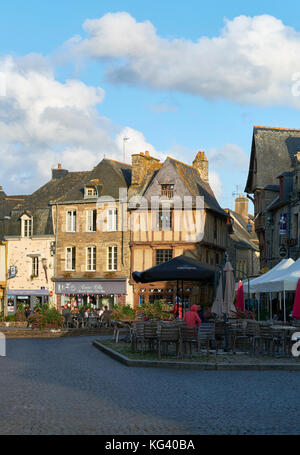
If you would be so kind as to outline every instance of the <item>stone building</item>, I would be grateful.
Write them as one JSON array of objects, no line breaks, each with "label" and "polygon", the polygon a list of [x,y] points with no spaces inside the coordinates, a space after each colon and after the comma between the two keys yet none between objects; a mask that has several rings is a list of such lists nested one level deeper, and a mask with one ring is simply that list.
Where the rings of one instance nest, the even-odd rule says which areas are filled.
[{"label": "stone building", "polygon": [[258,275],[260,271],[259,248],[258,240],[254,226],[253,215],[248,213],[248,206],[249,200],[244,196],[240,196],[235,199],[235,210],[225,209],[226,212],[230,215],[231,221],[231,232],[229,235],[229,243],[227,251],[228,251],[229,259],[235,271],[235,275],[237,280]]},{"label": "stone building", "polygon": [[[219,205],[208,182],[208,161],[204,152],[199,152],[191,166],[169,157],[162,163],[147,152],[138,154],[132,155],[132,182],[129,192],[129,201],[130,220],[132,227],[130,243],[131,251],[131,271],[142,271],[153,266],[183,254],[193,257],[204,263],[214,266],[221,263],[227,246],[227,233],[226,222],[228,216]],[[177,282],[159,282],[147,284],[138,284],[130,280],[134,290],[134,305],[136,306],[144,302],[153,302],[159,299],[169,303],[175,302]],[[199,283],[185,282],[183,290],[186,302],[192,303],[198,301],[208,304],[212,303],[213,289],[208,284],[200,286]],[[196,201],[204,197],[204,204],[202,209],[197,210]],[[189,200],[191,204],[182,211],[184,199]]]},{"label": "stone building", "polygon": [[91,172],[82,172],[80,178],[66,189],[63,195],[51,201],[56,237],[56,267],[53,279],[57,297],[57,304],[59,309],[64,305],[70,303],[78,306],[88,303],[100,307],[106,304],[111,308],[114,303],[132,303],[131,288],[128,282],[130,270],[129,235],[127,228],[127,191],[131,182],[131,166],[127,164],[104,158]]},{"label": "stone building", "polygon": [[[298,198],[297,194],[298,182],[298,160],[295,164],[295,156],[300,150],[300,130],[269,127],[254,127],[248,177],[245,189],[248,194],[253,194],[253,198],[248,196],[254,201],[254,212],[255,228],[259,241],[261,269],[269,269],[289,254],[297,258],[299,241],[298,236]],[[280,235],[280,217],[282,221],[282,227]]]}]

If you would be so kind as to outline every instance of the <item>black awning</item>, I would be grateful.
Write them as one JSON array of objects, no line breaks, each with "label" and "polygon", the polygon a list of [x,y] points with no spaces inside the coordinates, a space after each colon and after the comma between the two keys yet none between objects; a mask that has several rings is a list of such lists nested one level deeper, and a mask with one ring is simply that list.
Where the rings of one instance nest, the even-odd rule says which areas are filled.
[{"label": "black awning", "polygon": [[174,281],[178,280],[191,281],[211,281],[214,279],[215,271],[214,267],[200,262],[190,257],[183,255],[181,255],[169,261],[165,262],[141,272],[133,272],[132,277],[135,282],[146,283],[158,281]]}]

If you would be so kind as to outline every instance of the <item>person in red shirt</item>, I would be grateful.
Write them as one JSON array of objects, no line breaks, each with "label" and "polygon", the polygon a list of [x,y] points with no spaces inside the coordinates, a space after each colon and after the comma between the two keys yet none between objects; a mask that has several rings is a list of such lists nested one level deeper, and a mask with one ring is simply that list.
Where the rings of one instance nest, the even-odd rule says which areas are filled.
[{"label": "person in red shirt", "polygon": [[199,307],[197,306],[199,305],[192,305],[191,309],[185,314],[184,319],[186,323],[186,325],[192,327],[196,327],[198,328],[201,322],[202,322],[198,314]]}]

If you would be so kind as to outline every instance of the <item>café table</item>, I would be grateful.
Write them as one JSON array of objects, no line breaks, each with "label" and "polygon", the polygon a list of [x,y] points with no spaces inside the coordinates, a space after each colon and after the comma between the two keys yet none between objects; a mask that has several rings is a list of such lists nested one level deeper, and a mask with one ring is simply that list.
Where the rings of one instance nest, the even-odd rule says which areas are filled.
[{"label": "caf\u00e9 table", "polygon": [[271,328],[274,331],[278,333],[279,338],[283,337],[282,338],[282,342],[283,350],[284,354],[286,354],[285,346],[287,341],[290,348],[291,337],[292,333],[293,332],[297,331],[297,328],[293,326],[288,326],[272,325]]}]

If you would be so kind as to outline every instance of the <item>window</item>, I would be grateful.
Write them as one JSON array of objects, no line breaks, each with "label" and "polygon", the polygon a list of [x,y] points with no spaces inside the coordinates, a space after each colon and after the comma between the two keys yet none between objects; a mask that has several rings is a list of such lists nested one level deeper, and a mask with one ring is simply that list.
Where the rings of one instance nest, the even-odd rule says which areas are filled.
[{"label": "window", "polygon": [[34,277],[38,277],[39,273],[39,260],[38,256],[34,256],[36,257],[32,257],[32,276]]},{"label": "window", "polygon": [[87,247],[86,252],[86,270],[89,271],[96,271],[96,247],[94,246],[92,247]]},{"label": "window", "polygon": [[218,239],[217,238],[217,218],[218,217],[214,216],[214,226],[213,230],[214,240]]},{"label": "window", "polygon": [[172,250],[170,249],[159,249],[157,250],[156,251],[156,265],[166,262],[172,259]]},{"label": "window", "polygon": [[23,216],[21,223],[22,223],[21,228],[22,237],[31,237],[33,232],[33,221],[31,217],[25,216],[24,218]]},{"label": "window", "polygon": [[92,187],[86,187],[85,191],[85,195],[88,197],[97,196],[97,192],[96,188]]},{"label": "window", "polygon": [[107,250],[107,270],[110,271],[116,271],[117,269],[117,247],[115,246],[109,246]]},{"label": "window", "polygon": [[67,211],[67,212],[66,231],[69,232],[76,232],[76,211],[74,210],[70,210],[72,211]]},{"label": "window", "polygon": [[161,187],[161,196],[164,196],[168,198],[168,199],[172,199],[173,198],[174,188],[174,184],[162,184]]},{"label": "window", "polygon": [[94,210],[87,210],[86,213],[86,231],[89,232],[96,232],[96,224],[97,216],[97,212],[94,208]]},{"label": "window", "polygon": [[117,231],[118,229],[118,210],[116,209],[109,209],[108,212],[108,222],[107,227],[108,231]]},{"label": "window", "polygon": [[157,213],[156,228],[160,230],[168,230],[172,229],[172,215],[171,211],[166,209],[167,210],[159,210]]},{"label": "window", "polygon": [[76,264],[76,248],[74,247],[67,247],[66,250],[66,271],[70,271],[75,270]]}]

